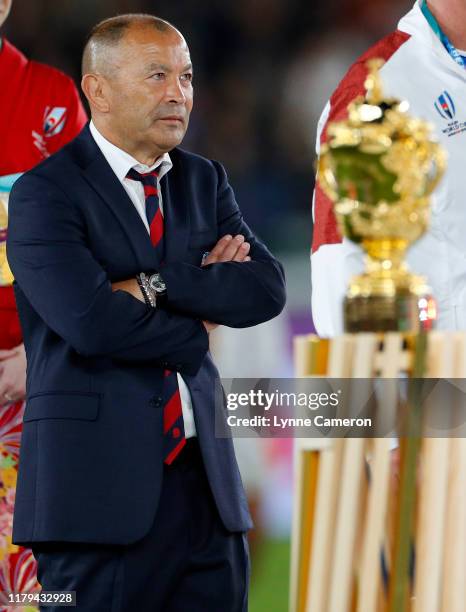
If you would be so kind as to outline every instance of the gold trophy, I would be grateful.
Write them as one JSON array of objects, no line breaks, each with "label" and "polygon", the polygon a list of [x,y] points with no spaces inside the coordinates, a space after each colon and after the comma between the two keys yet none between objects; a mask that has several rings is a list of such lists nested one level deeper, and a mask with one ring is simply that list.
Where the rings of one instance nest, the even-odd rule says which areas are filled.
[{"label": "gold trophy", "polygon": [[13,281],[13,277],[7,261],[6,250],[7,228],[7,210],[6,206],[8,195],[8,193],[0,191],[0,286],[11,285]]},{"label": "gold trophy", "polygon": [[409,102],[383,98],[379,70],[384,60],[376,59],[368,62],[369,73],[365,85],[367,91],[365,99],[361,96],[348,106],[349,116],[347,120],[328,124],[328,142],[323,145],[318,168],[318,179],[323,189],[333,202],[340,233],[361,246],[366,251],[366,272],[352,278],[344,302],[344,324],[346,332],[373,331],[415,331],[431,328],[436,317],[435,302],[425,279],[410,272],[404,260],[407,248],[425,233],[429,223],[430,209],[430,196],[444,172],[446,163],[446,153],[434,139],[430,123],[408,115]]}]

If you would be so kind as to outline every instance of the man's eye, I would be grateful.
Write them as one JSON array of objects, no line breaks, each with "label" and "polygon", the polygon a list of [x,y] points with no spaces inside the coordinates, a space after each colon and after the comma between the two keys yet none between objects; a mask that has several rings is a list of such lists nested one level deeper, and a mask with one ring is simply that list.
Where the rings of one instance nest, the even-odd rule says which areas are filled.
[{"label": "man's eye", "polygon": [[160,73],[156,73],[152,75],[152,78],[159,80],[163,79],[165,75],[165,73],[161,72]]},{"label": "man's eye", "polygon": [[181,74],[181,79],[185,81],[192,81],[193,79],[193,74],[191,73],[186,73],[182,75]]}]

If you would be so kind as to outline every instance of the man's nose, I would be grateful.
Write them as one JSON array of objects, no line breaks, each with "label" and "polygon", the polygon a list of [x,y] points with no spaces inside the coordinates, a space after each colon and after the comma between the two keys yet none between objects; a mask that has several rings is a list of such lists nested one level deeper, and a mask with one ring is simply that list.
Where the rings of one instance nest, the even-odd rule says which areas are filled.
[{"label": "man's nose", "polygon": [[180,104],[184,103],[186,99],[185,93],[182,84],[178,76],[172,76],[167,80],[166,93],[165,91],[166,98],[168,102],[174,102]]}]

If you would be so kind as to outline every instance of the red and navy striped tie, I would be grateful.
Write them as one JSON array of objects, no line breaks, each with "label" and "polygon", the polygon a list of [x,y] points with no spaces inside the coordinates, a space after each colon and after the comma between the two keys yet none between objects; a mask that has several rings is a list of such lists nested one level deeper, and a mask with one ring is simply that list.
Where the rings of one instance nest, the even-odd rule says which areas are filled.
[{"label": "red and navy striped tie", "polygon": [[[164,383],[162,396],[163,400],[164,455],[164,462],[168,464],[172,463],[186,443],[181,400],[176,371],[165,370]],[[159,263],[163,262],[165,246],[164,241],[164,222],[160,207],[157,182],[158,172],[154,170],[148,173],[142,174],[131,168],[127,175],[129,179],[141,182],[144,189],[146,208],[146,214],[150,230],[150,238],[156,252],[156,257]]]}]

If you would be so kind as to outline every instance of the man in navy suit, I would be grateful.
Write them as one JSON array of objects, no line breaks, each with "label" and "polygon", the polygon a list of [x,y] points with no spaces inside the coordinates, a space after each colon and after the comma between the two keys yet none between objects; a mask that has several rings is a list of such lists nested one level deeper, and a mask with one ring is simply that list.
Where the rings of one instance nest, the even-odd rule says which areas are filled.
[{"label": "man in navy suit", "polygon": [[215,436],[215,424],[225,427],[225,404],[218,373],[209,354],[209,332],[217,325],[246,328],[278,316],[286,301],[283,267],[245,225],[222,165],[177,148],[186,133],[193,97],[191,60],[184,38],[171,24],[149,15],[124,15],[101,22],[90,34],[83,56],[83,90],[90,104],[92,121],[72,143],[18,180],[11,195],[8,252],[28,361],[27,393],[12,541],[31,546],[38,561],[38,577],[44,591],[76,591],[77,610],[105,612],[240,612],[247,609],[249,565],[246,532],[252,526],[231,440]]}]

